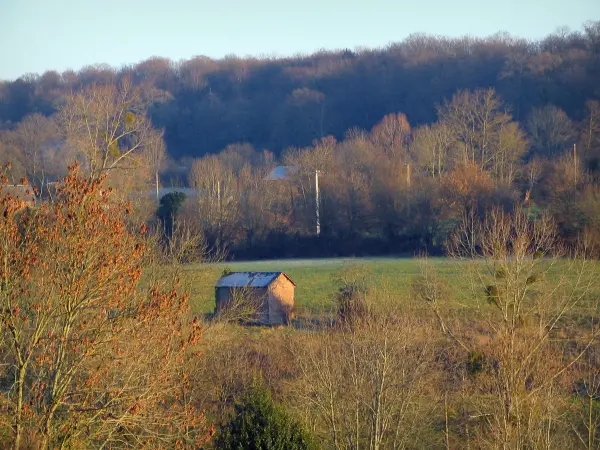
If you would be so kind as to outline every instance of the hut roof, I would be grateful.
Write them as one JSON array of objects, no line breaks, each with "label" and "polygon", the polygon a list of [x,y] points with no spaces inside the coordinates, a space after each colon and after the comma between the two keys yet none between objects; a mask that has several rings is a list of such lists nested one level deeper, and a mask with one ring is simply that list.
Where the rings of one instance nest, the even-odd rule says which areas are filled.
[{"label": "hut roof", "polygon": [[266,287],[282,274],[295,286],[295,283],[290,279],[288,275],[283,272],[233,272],[220,278],[214,287],[255,287],[259,288]]}]

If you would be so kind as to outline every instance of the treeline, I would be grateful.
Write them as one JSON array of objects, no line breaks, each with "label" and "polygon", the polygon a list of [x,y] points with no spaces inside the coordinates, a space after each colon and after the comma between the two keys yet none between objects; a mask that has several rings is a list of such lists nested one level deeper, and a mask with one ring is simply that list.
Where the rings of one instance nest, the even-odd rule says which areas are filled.
[{"label": "treeline", "polygon": [[[449,232],[468,214],[483,216],[498,206],[506,211],[523,206],[533,219],[548,211],[558,223],[561,237],[569,242],[583,235],[600,243],[600,187],[598,183],[598,163],[600,156],[600,102],[588,100],[582,121],[572,121],[559,107],[548,105],[532,110],[523,124],[515,121],[498,95],[492,89],[458,92],[437,107],[437,122],[412,129],[408,117],[401,113],[387,115],[369,131],[353,128],[339,141],[331,136],[315,141],[311,147],[286,149],[278,163],[272,153],[255,151],[249,144],[230,146],[221,153],[193,160],[188,183],[194,189],[179,216],[181,220],[200,225],[209,242],[226,246],[237,257],[269,257],[414,253],[418,251],[441,252]],[[316,175],[319,171],[320,236],[316,235]],[[269,172],[279,163],[286,166],[284,179],[273,179]]]},{"label": "treeline", "polygon": [[[94,179],[104,174],[122,198],[134,203],[140,221],[161,224],[172,243],[182,237],[176,233],[193,234],[207,247],[238,258],[253,258],[414,253],[418,251],[441,252],[448,235],[467,213],[484,217],[494,206],[508,210],[522,205],[534,219],[546,210],[555,218],[562,238],[570,242],[583,236],[600,243],[600,101],[588,100],[581,120],[574,120],[558,107],[550,104],[532,110],[522,122],[515,120],[506,103],[493,89],[459,91],[437,106],[437,121],[413,128],[405,113],[386,114],[371,130],[351,128],[340,141],[330,135],[314,141],[312,146],[288,148],[278,157],[268,150],[258,151],[249,143],[230,144],[219,154],[181,160],[177,165],[167,162],[163,134],[152,126],[148,111],[155,99],[126,79],[117,85],[95,86],[66,96],[58,112],[49,118],[36,113],[26,117],[14,129],[0,133],[1,162],[12,164],[13,184],[24,176],[39,188],[40,197],[52,197],[52,182],[64,175],[70,162],[78,161],[86,174]],[[169,173],[179,178],[176,190],[184,191],[186,196],[171,194],[159,206],[160,187],[170,182]],[[320,232],[317,236],[317,171],[319,175],[320,194],[318,203]],[[272,177],[271,171],[282,164],[285,177]]]},{"label": "treeline", "polygon": [[369,129],[385,115],[402,110],[415,126],[432,122],[436,117],[436,106],[459,90],[493,87],[510,107],[515,120],[523,121],[536,108],[549,104],[556,105],[577,121],[585,116],[585,101],[600,96],[598,81],[600,77],[600,22],[589,22],[578,32],[560,30],[535,43],[503,34],[483,38],[447,38],[415,34],[401,42],[382,49],[323,51],[311,55],[282,58],[244,58],[232,56],[217,60],[201,56],[178,62],[158,57],[118,69],[103,65],[86,67],[77,72],[48,71],[41,75],[26,75],[16,80],[0,83],[0,127],[11,129],[26,116],[35,112],[48,116],[57,111],[62,100],[68,93],[96,85],[117,84],[126,77],[147,92],[160,91],[163,100],[152,107],[151,114],[154,125],[164,129],[169,153],[176,158],[214,153],[235,142],[247,142],[259,149],[267,148],[276,154],[290,146],[308,146],[314,140],[333,134],[339,141],[351,127]]}]

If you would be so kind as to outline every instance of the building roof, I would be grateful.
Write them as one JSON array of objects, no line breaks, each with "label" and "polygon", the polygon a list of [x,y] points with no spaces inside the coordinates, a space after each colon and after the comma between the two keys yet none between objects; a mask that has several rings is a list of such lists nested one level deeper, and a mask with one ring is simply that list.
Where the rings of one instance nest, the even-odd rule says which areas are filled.
[{"label": "building roof", "polygon": [[274,168],[270,173],[265,179],[270,181],[283,180],[287,180],[291,179],[298,173],[298,169],[293,166],[279,166]]},{"label": "building roof", "polygon": [[295,286],[295,283],[283,272],[233,272],[220,278],[214,287],[253,287],[262,288],[267,286],[282,274]]},{"label": "building roof", "polygon": [[10,196],[15,199],[20,201],[25,202],[35,203],[36,199],[33,187],[29,186],[21,185],[3,185],[0,190],[0,196],[3,197]]}]

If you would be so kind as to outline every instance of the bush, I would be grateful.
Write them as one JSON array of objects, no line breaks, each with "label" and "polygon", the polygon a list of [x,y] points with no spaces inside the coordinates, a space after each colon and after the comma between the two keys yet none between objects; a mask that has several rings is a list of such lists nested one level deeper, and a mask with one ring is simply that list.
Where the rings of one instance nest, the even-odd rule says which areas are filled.
[{"label": "bush", "polygon": [[214,439],[214,447],[220,449],[247,449],[266,450],[270,449],[287,450],[316,449],[317,447],[301,424],[292,418],[288,414],[281,406],[274,404],[267,390],[260,388],[251,390],[235,407],[235,415],[230,422],[221,427]]},{"label": "bush", "polygon": [[483,370],[485,361],[483,353],[476,351],[472,351],[468,353],[466,365],[467,371],[469,375],[475,375]]},{"label": "bush", "polygon": [[368,293],[368,288],[363,284],[359,282],[351,282],[342,287],[336,295],[337,311],[338,318],[342,324],[343,323],[354,325],[368,317],[369,312],[366,300],[366,296]]},{"label": "bush", "polygon": [[432,269],[428,267],[424,270],[422,269],[423,274],[416,277],[412,280],[411,287],[413,297],[418,300],[433,303],[438,303],[451,297],[451,292],[445,280],[440,277]]}]

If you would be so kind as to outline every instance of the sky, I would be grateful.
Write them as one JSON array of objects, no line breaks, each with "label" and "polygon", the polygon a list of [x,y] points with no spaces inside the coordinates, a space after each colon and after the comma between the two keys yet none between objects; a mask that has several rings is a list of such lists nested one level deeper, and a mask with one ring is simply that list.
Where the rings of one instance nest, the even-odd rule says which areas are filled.
[{"label": "sky", "polygon": [[317,50],[384,46],[418,32],[449,36],[486,36],[502,31],[524,38],[537,39],[555,31],[558,27],[565,26],[578,31],[587,20],[600,20],[600,0],[424,0],[137,0],[0,0],[0,79],[11,80],[27,73],[42,73],[47,70],[77,70],[89,64],[107,63],[115,67],[139,62],[152,56],[167,57],[175,61],[202,54],[216,59],[229,54],[258,56],[265,55],[287,56],[297,53],[310,53]]}]

